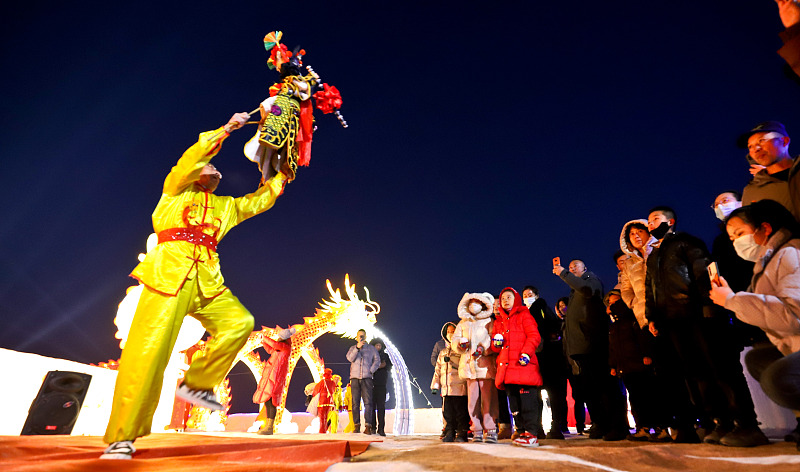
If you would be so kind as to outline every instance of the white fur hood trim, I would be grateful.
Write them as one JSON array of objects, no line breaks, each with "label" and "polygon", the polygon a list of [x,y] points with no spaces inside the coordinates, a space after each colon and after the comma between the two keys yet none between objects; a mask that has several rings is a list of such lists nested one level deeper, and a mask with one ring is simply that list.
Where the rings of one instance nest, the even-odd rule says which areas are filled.
[{"label": "white fur hood trim", "polygon": [[[458,315],[460,319],[473,321],[480,319],[485,319],[491,316],[495,299],[492,294],[485,292],[483,293],[465,293],[458,305]],[[478,314],[473,316],[469,311],[468,308],[469,301],[475,299],[482,303],[484,307]]]}]

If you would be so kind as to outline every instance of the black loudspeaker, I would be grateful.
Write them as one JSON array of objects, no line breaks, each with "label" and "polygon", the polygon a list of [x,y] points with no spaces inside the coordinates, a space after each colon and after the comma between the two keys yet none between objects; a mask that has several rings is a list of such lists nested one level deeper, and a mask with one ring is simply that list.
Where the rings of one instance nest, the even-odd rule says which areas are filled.
[{"label": "black loudspeaker", "polygon": [[20,435],[70,435],[83,403],[92,376],[84,373],[61,371],[50,371],[46,376],[38,393],[31,405],[27,419]]}]

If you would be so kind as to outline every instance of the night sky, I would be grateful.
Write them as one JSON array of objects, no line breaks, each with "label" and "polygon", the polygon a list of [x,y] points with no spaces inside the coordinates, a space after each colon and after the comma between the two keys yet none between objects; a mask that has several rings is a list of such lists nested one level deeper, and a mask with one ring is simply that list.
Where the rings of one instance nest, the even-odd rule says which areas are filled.
[{"label": "night sky", "polygon": [[[168,170],[199,133],[223,125],[234,112],[254,110],[278,75],[268,69],[262,38],[270,30],[283,30],[286,45],[306,48],[305,62],[342,93],[348,129],[319,111],[310,168],[302,168],[273,209],[236,227],[221,243],[219,252],[227,285],[254,314],[257,326],[297,323],[327,297],[326,277],[340,288],[347,272],[361,295],[365,284],[382,308],[377,324],[396,344],[426,391],[432,372],[428,356],[444,322],[456,319],[456,305],[465,291],[498,292],[506,286],[536,285],[551,305],[569,290],[551,271],[551,258],[582,258],[610,290],[617,278],[612,259],[622,225],[662,203],[677,209],[679,228],[711,241],[719,229],[710,205],[719,191],[743,188],[750,176],[743,151],[735,147],[736,136],[762,120],[779,120],[797,134],[800,85],[784,74],[777,33],[782,29],[774,2],[558,2],[326,2],[312,8],[298,2],[68,2],[29,2],[5,8],[0,29],[2,106],[0,137],[5,182],[1,193],[6,209],[0,231],[0,347],[93,364],[120,357],[113,319],[152,226],[150,218]],[[225,175],[217,194],[239,196],[256,189],[260,174],[240,151],[256,129],[250,126],[231,135],[213,162]],[[320,351],[336,373],[347,375],[345,353],[350,342],[330,336],[319,341]],[[234,372],[235,411],[256,410],[248,401],[255,384],[239,367]],[[311,380],[299,371],[297,385]]]}]

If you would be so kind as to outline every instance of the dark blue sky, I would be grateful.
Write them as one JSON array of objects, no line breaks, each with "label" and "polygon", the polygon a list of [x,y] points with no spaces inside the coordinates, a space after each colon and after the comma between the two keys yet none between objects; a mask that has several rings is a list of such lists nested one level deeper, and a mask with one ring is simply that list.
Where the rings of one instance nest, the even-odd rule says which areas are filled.
[{"label": "dark blue sky", "polygon": [[[233,112],[254,110],[278,75],[268,69],[262,39],[269,30],[283,29],[285,44],[307,49],[305,61],[342,92],[349,130],[318,112],[311,167],[302,169],[272,210],[235,228],[219,246],[226,283],[264,326],[297,322],[327,296],[326,277],[341,287],[346,272],[360,289],[366,284],[382,307],[378,324],[400,348],[411,369],[426,386],[430,379],[429,353],[443,322],[456,318],[456,305],[465,291],[491,291],[534,283],[551,304],[569,291],[551,272],[551,257],[582,258],[611,288],[617,276],[611,259],[622,225],[660,203],[675,206],[680,228],[710,240],[717,231],[710,204],[719,190],[742,188],[749,177],[743,152],[733,145],[738,133],[763,120],[782,120],[790,132],[800,128],[796,115],[800,86],[784,75],[777,34],[781,28],[773,1],[728,3],[678,2],[553,3],[527,2],[325,2],[310,9],[270,2],[173,2],[82,3],[68,6],[37,2],[5,8],[0,31],[0,84],[4,93],[0,129],[6,210],[0,230],[0,347],[87,362],[119,357],[113,318],[151,227],[150,219],[166,173],[198,133],[224,124]],[[225,174],[218,193],[238,196],[256,189],[260,173],[240,152],[253,127],[233,133],[214,162]],[[320,345],[328,362],[343,362],[347,342],[329,339]]]}]

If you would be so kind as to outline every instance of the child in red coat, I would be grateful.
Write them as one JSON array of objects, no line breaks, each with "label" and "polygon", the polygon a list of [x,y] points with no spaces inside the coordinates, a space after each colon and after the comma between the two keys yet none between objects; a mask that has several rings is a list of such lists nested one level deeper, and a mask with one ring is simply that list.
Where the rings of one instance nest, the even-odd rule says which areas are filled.
[{"label": "child in red coat", "polygon": [[535,353],[541,339],[536,322],[522,302],[520,295],[512,288],[507,287],[500,294],[500,306],[493,330],[492,349],[499,353],[497,360],[496,387],[506,391],[514,420],[520,435],[513,443],[522,446],[535,447],[539,445],[535,434],[539,420],[539,390],[543,382]]}]

